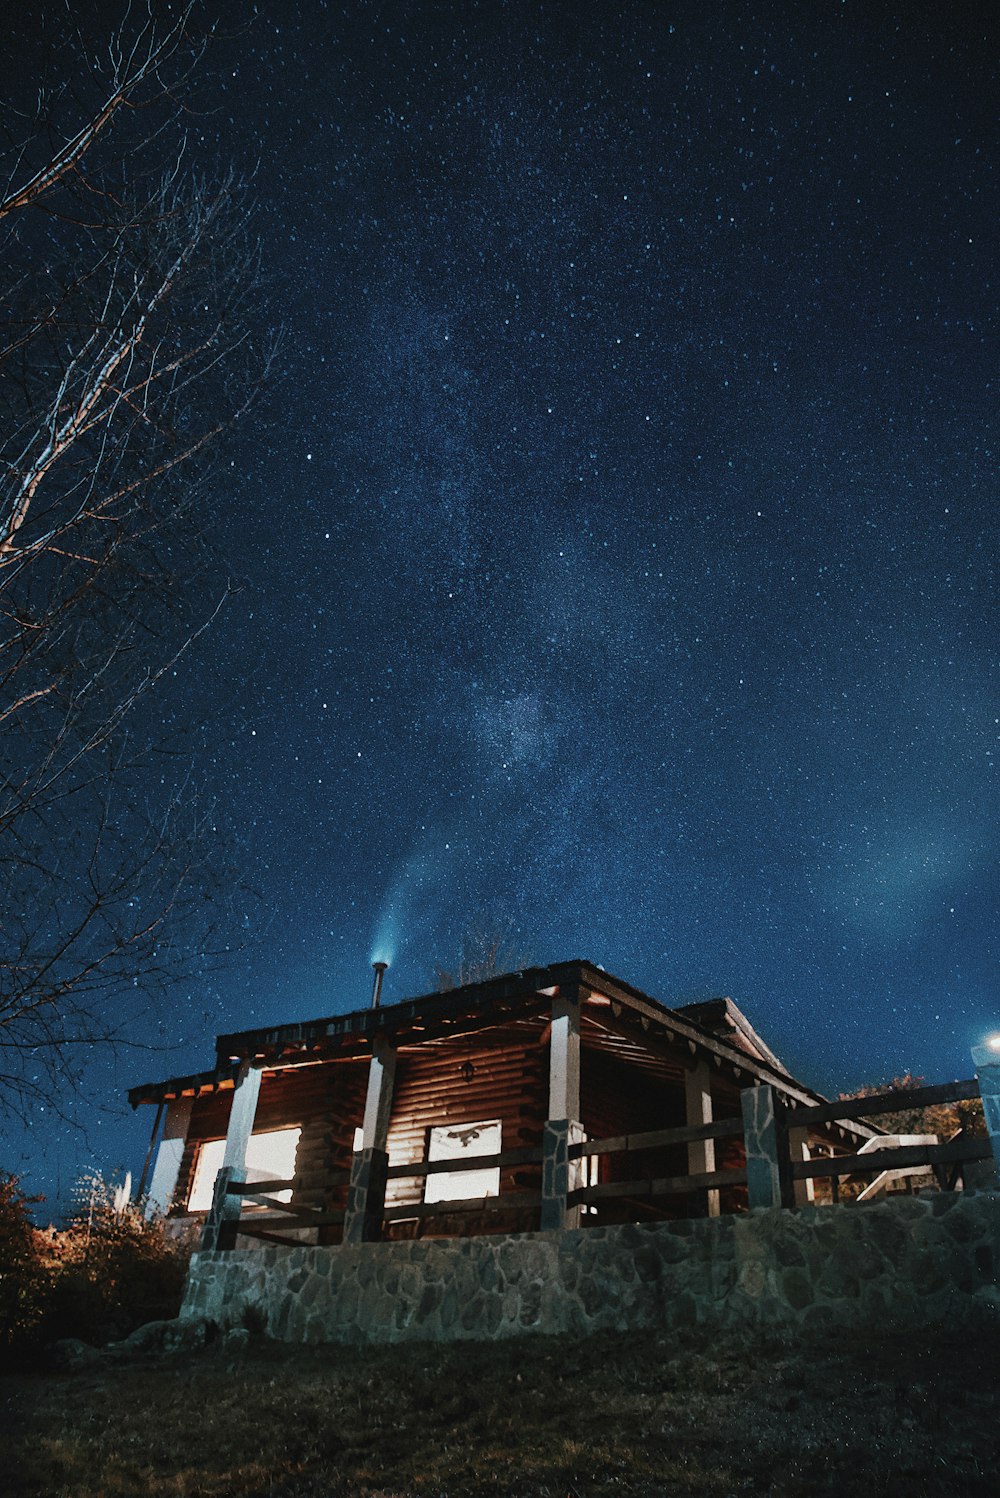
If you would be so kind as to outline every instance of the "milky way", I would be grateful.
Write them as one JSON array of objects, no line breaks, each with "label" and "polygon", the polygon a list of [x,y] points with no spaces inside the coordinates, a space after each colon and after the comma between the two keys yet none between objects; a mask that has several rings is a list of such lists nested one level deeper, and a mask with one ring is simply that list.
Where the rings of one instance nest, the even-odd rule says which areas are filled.
[{"label": "milky way", "polygon": [[[204,63],[217,109],[199,125],[206,153],[255,171],[264,269],[261,318],[284,324],[273,386],[238,434],[216,516],[226,563],[243,587],[158,705],[159,721],[207,723],[197,767],[249,889],[231,902],[228,957],[193,972],[162,1025],[183,1043],[176,1052],[94,1064],[94,1091],[210,1065],[214,1033],[364,1006],[373,942],[394,942],[386,1002],[431,988],[435,966],[454,966],[468,925],[492,923],[527,962],[587,956],[667,1003],[729,993],[793,1070],[828,1091],[912,1070],[933,1079],[970,1074],[968,1047],[996,1023],[997,799],[995,309],[995,36],[985,7],[820,2],[807,6],[317,3],[288,0],[214,45]],[[138,1127],[108,1119],[85,1146],[55,1131],[36,1177],[51,1190],[90,1149],[103,1164],[138,1163]]]}]

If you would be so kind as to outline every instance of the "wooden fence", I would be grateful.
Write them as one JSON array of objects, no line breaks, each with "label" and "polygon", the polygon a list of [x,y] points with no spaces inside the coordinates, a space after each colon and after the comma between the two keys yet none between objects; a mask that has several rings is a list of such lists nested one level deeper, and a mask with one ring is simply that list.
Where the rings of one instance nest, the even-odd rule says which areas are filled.
[{"label": "wooden fence", "polygon": [[[997,1143],[989,1135],[965,1131],[944,1142],[809,1157],[801,1141],[824,1128],[839,1128],[842,1140],[860,1135],[854,1125],[888,1113],[980,1098],[980,1082],[974,1079],[811,1106],[789,1107],[777,1089],[762,1084],[743,1091],[741,1116],[707,1123],[568,1143],[560,1202],[568,1225],[579,1221],[579,1209],[604,1203],[686,1197],[697,1200],[704,1212],[711,1194],[734,1187],[745,1188],[748,1207],[794,1206],[797,1182],[829,1180],[834,1202],[842,1179],[907,1168],[929,1167],[940,1189],[953,1189],[961,1182],[966,1165],[994,1159]],[[343,1227],[348,1212],[281,1203],[276,1193],[296,1189],[295,1179],[246,1183],[221,1170],[216,1186],[217,1247],[231,1246],[237,1234],[280,1243],[297,1241],[287,1236],[290,1230]],[[415,1220],[423,1227],[459,1214],[490,1214],[539,1208],[543,1202],[544,1190],[513,1190],[490,1196],[382,1207],[382,1223]],[[647,1168],[629,1174],[628,1159],[653,1151],[732,1139],[742,1142],[746,1162],[740,1167],[684,1174],[652,1174]],[[531,1146],[467,1158],[388,1165],[384,1180],[543,1165],[543,1150]],[[625,1161],[618,1179],[578,1184],[585,1160],[613,1156]],[[327,1176],[329,1186],[348,1185],[352,1172],[341,1169]],[[272,1210],[242,1215],[242,1202]],[[793,1133],[800,1143],[793,1151]]]}]

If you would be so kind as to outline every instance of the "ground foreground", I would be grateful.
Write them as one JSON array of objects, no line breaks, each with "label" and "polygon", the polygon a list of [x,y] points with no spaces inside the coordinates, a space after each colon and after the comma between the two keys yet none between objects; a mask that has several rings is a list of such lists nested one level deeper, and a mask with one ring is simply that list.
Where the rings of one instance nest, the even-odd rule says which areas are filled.
[{"label": "ground foreground", "polygon": [[603,1336],[583,1341],[534,1339],[493,1345],[370,1349],[294,1348],[254,1340],[240,1349],[220,1344],[193,1353],[98,1363],[76,1372],[9,1375],[0,1380],[0,1426],[5,1430],[4,1493],[96,1498],[100,1495],[332,1498],[464,1498],[485,1494],[525,1498],[598,1498],[598,1494],[687,1495],[771,1494],[773,1498],[857,1495],[903,1498],[997,1494],[1000,1441],[995,1415],[1000,1375],[996,1327],[967,1331],[872,1334],[803,1345]]}]

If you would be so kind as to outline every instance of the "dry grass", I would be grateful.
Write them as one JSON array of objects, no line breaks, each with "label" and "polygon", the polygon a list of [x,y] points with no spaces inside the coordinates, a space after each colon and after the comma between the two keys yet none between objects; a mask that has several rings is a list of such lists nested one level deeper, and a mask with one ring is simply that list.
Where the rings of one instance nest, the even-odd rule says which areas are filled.
[{"label": "dry grass", "polygon": [[0,1381],[8,1453],[0,1485],[9,1494],[78,1498],[142,1495],[146,1498],[265,1498],[509,1495],[513,1498],[597,1498],[601,1495],[692,1495],[769,1494],[776,1497],[994,1498],[1000,1452],[995,1416],[1000,1369],[994,1330],[980,1333],[888,1335],[816,1346],[688,1344],[654,1338],[601,1337],[582,1342],[535,1339],[489,1346],[380,1349],[298,1349],[262,1343],[236,1356],[222,1347],[181,1357],[97,1366],[84,1372],[9,1376]]}]

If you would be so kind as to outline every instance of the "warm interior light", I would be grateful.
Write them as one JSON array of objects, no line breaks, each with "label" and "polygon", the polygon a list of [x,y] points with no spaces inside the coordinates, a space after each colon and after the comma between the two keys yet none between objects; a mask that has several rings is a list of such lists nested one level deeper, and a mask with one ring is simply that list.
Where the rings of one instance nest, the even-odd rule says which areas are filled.
[{"label": "warm interior light", "polygon": [[[502,1124],[500,1120],[490,1120],[469,1125],[432,1127],[430,1131],[428,1161],[454,1160],[498,1153],[501,1149]],[[427,1176],[424,1199],[428,1203],[495,1196],[499,1194],[500,1178],[499,1166],[440,1173]]]},{"label": "warm interior light", "polygon": [[[246,1163],[247,1182],[281,1179],[289,1179],[294,1175],[295,1159],[301,1128],[293,1128],[252,1135],[247,1148]],[[188,1212],[206,1211],[211,1209],[216,1176],[222,1164],[226,1140],[219,1139],[204,1142],[199,1147],[194,1179],[188,1201]],[[274,1193],[274,1200],[285,1203],[291,1202],[291,1189]]]},{"label": "warm interior light", "polygon": [[987,1038],[986,1045],[992,1050],[1000,1052],[1000,1033],[995,1033]]}]

